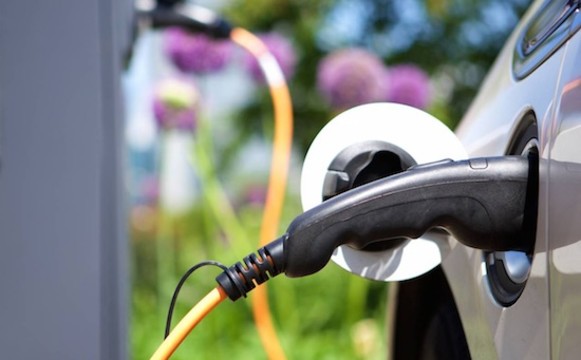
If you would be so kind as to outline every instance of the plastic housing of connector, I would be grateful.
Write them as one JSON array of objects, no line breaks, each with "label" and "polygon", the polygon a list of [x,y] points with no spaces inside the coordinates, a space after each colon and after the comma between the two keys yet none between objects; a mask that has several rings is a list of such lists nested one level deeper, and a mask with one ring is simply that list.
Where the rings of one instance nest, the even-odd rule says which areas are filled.
[{"label": "plastic housing of connector", "polygon": [[488,251],[531,250],[531,232],[535,231],[538,165],[535,157],[505,156],[504,157],[480,158],[458,161],[446,160],[415,166],[406,171],[362,186],[338,195],[295,218],[283,236],[259,250],[257,255],[250,255],[241,263],[236,264],[217,277],[217,281],[232,300],[238,299],[254,288],[254,283],[259,284],[282,272],[289,277],[301,277],[316,273],[328,263],[335,249],[344,244],[359,249],[378,242],[388,242],[404,237],[415,240],[434,227],[442,228],[449,232],[461,243],[467,246]]}]

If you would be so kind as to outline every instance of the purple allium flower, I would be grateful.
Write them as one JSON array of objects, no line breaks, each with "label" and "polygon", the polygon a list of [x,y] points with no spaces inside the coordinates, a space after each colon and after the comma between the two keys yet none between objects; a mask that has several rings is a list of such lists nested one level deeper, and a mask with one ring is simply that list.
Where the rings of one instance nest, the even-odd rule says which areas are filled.
[{"label": "purple allium flower", "polygon": [[256,205],[262,205],[265,203],[267,195],[267,188],[261,185],[255,184],[256,185],[251,185],[247,187],[244,191],[244,200],[247,204]]},{"label": "purple allium flower", "polygon": [[164,129],[168,129],[175,128],[183,130],[195,130],[197,113],[196,112],[199,99],[199,94],[197,89],[191,81],[187,81],[175,79],[170,79],[162,82],[156,90],[153,102],[153,111],[159,128]]},{"label": "purple allium flower", "polygon": [[186,73],[207,74],[212,72],[216,72],[224,68],[231,56],[232,50],[231,42],[224,40],[214,40],[202,34],[192,34],[178,28],[169,28],[165,34],[165,49],[168,56],[179,70]]},{"label": "purple allium flower", "polygon": [[428,75],[422,70],[416,66],[411,64],[403,64],[389,68],[387,76],[388,89],[387,94],[387,101],[405,104],[421,109],[425,109],[428,105],[430,101],[430,87]]},{"label": "purple allium flower", "polygon": [[[260,38],[277,61],[286,79],[291,79],[294,73],[297,60],[295,49],[289,40],[280,34],[272,32],[272,33],[259,35]],[[247,68],[252,77],[258,82],[264,83],[265,79],[261,69],[257,61],[254,56],[247,54],[245,62]]]},{"label": "purple allium flower", "polygon": [[140,192],[140,196],[146,204],[157,204],[159,197],[159,180],[154,176],[149,176],[142,180]]},{"label": "purple allium flower", "polygon": [[363,49],[350,48],[337,51],[326,56],[319,64],[318,68],[317,87],[322,94],[329,102],[333,108],[340,110],[366,103],[384,100],[387,89],[387,84],[385,83],[386,71],[385,67],[380,59],[375,55]]}]

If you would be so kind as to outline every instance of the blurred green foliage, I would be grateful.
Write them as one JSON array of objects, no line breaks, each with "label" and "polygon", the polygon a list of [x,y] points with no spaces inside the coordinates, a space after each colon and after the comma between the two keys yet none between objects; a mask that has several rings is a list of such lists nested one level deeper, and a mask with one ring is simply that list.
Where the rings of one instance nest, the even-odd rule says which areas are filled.
[{"label": "blurred green foliage", "polygon": [[[149,227],[133,226],[131,235],[133,252],[132,273],[133,278],[131,347],[135,359],[148,358],[162,341],[166,315],[173,290],[184,272],[192,265],[207,259],[215,259],[229,266],[258,248],[258,237],[262,214],[262,206],[226,198],[226,190],[220,183],[216,167],[222,154],[214,149],[212,132],[206,121],[201,121],[195,136],[193,156],[204,194],[189,212],[179,215],[169,214],[158,205],[153,205],[155,223]],[[388,284],[373,282],[353,276],[336,266],[329,266],[315,276],[297,279],[276,278],[268,282],[271,309],[281,343],[289,359],[383,359],[385,352],[385,323]],[[228,300],[222,304],[199,325],[171,359],[266,359],[252,318],[249,300],[241,299],[234,304]],[[194,273],[184,287],[178,300],[173,325],[177,323],[194,304],[216,285],[214,279],[220,270],[211,268],[202,268]],[[288,194],[283,211],[280,234],[301,210],[297,194]]]},{"label": "blurred green foliage", "polygon": [[[351,275],[332,264],[315,276],[297,279],[289,279],[282,276],[269,281],[270,303],[281,343],[289,359],[383,359],[385,352],[385,317],[387,293],[387,284],[365,280]],[[133,265],[134,290],[132,294],[132,339],[133,359],[148,359],[161,342],[167,310],[172,292],[182,273],[193,264],[206,259],[218,259],[228,266],[255,249],[261,214],[260,206],[245,206],[238,209],[238,220],[244,224],[245,240],[235,242],[228,239],[206,204],[202,203],[178,219],[161,213],[158,219],[158,230],[153,234],[133,233],[134,260]],[[189,336],[172,359],[266,359],[252,318],[249,300],[243,299],[233,303],[228,300],[207,317]],[[213,268],[203,268],[193,274],[182,290],[173,320],[173,325],[202,297],[216,285],[214,279],[220,270]],[[299,203],[290,199],[285,207],[284,224],[299,212]],[[357,325],[370,318],[372,339],[367,340],[367,334],[358,334]],[[361,336],[371,350],[361,355],[355,342]]]}]

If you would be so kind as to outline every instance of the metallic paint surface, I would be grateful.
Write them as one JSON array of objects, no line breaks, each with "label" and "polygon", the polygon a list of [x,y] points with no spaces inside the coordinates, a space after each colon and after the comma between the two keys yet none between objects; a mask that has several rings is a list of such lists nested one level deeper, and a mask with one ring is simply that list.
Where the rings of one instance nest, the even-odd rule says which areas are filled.
[{"label": "metallic paint surface", "polygon": [[556,121],[553,103],[565,52],[564,48],[559,49],[554,55],[529,76],[517,83],[513,77],[511,68],[514,45],[524,25],[542,2],[536,2],[512,35],[487,78],[478,96],[456,132],[470,156],[501,155],[505,153],[519,123],[526,113],[534,111],[539,125],[540,180],[539,197],[539,208],[537,236],[530,277],[522,295],[513,306],[505,308],[496,303],[489,290],[481,251],[459,246],[455,247],[442,265],[452,288],[465,331],[471,354],[474,359],[547,359],[551,357],[551,320],[547,252],[547,245],[550,238],[550,191],[549,180],[550,148],[555,135]]},{"label": "metallic paint surface", "polygon": [[551,345],[551,357],[555,359],[567,359],[578,358],[581,351],[581,311],[581,239],[581,152],[580,148],[581,140],[581,33],[578,32],[567,44],[565,59],[562,66],[556,101],[555,131],[548,149],[549,165],[548,194],[549,198],[548,209],[549,269],[550,285]]}]

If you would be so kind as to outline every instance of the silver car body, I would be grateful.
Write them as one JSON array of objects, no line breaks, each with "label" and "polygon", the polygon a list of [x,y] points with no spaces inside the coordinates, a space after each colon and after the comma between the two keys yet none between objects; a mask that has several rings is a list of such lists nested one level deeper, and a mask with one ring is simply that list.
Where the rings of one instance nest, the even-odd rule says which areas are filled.
[{"label": "silver car body", "polygon": [[453,294],[472,358],[480,359],[541,359],[580,358],[581,352],[581,241],[581,34],[578,30],[581,25],[581,14],[576,9],[564,23],[550,30],[561,34],[549,35],[545,49],[539,49],[548,58],[534,60],[539,64],[520,80],[515,72],[516,50],[523,40],[523,36],[545,5],[546,1],[536,1],[506,44],[477,96],[456,132],[470,156],[502,155],[507,153],[526,117],[532,114],[537,121],[538,137],[534,144],[539,153],[539,196],[536,241],[526,284],[520,297],[511,306],[502,306],[493,296],[485,263],[487,255],[480,251],[456,244],[442,265]]}]

